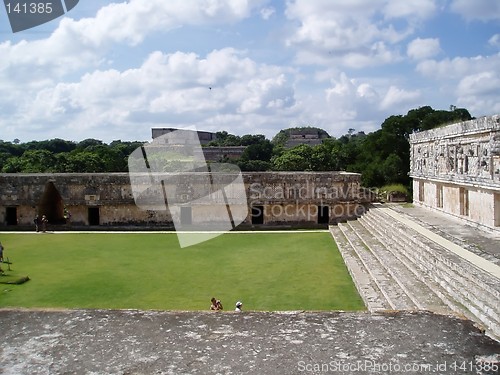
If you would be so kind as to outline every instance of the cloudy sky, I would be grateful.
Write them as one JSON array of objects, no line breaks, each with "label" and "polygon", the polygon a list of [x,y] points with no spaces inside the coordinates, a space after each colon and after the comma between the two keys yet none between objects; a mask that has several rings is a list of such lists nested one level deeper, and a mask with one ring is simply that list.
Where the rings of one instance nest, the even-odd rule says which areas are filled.
[{"label": "cloudy sky", "polygon": [[449,109],[450,105],[467,108],[475,117],[500,113],[500,0],[288,0],[132,0],[126,1],[82,0],[65,16],[33,29],[13,34],[8,23],[6,9],[0,8],[0,139],[25,141],[58,138],[78,141],[87,138],[96,138],[109,142],[113,140],[150,140],[152,127],[181,127],[194,125],[200,130],[224,130],[236,134],[264,134],[271,139],[281,128],[308,125],[321,127],[334,136],[345,134],[349,128],[366,131],[376,130],[388,115],[404,114],[410,109],[428,105],[436,109]]}]

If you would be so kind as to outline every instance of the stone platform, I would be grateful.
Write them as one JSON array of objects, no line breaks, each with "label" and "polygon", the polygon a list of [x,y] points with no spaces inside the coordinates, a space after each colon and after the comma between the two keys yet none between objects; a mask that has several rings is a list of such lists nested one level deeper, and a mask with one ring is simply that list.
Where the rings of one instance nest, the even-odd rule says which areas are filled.
[{"label": "stone platform", "polygon": [[494,231],[475,226],[467,225],[464,221],[440,212],[417,206],[408,207],[408,206],[396,204],[388,204],[391,209],[408,217],[415,222],[432,231],[444,238],[493,263],[500,266],[500,230]]},{"label": "stone platform", "polygon": [[425,312],[395,312],[373,313],[325,312],[266,313],[262,312],[176,312],[91,310],[45,311],[0,310],[2,341],[0,348],[0,373],[8,375],[79,374],[303,374],[323,373],[350,374],[395,373],[417,374],[428,373],[451,374],[494,374],[500,363],[500,343],[489,338],[468,320]]},{"label": "stone platform", "polygon": [[[443,314],[456,314],[470,319],[486,330],[487,334],[496,339],[500,339],[500,268],[496,261],[496,254],[494,250],[499,243],[494,237],[482,236],[479,229],[466,228],[461,224],[461,234],[473,229],[476,236],[484,239],[482,251],[473,251],[472,247],[465,248],[458,240],[452,241],[439,235],[432,225],[421,226],[415,219],[387,207],[378,205],[373,207],[360,219],[329,227],[331,232],[341,252],[355,284],[369,311],[398,310],[427,310]],[[485,243],[490,243],[491,250],[486,248]]]}]

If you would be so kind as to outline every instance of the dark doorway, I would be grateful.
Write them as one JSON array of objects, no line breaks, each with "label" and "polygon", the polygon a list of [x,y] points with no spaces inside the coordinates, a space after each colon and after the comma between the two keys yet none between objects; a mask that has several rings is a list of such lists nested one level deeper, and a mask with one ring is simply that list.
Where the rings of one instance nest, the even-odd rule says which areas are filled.
[{"label": "dark doorway", "polygon": [[318,224],[328,224],[329,222],[329,206],[318,206]]},{"label": "dark doorway", "polygon": [[45,187],[45,190],[43,195],[38,206],[38,212],[39,216],[46,215],[48,220],[49,224],[65,224],[64,213],[64,204],[61,196],[59,192],[55,186],[53,182],[48,182]]},{"label": "dark doorway", "polygon": [[96,226],[100,225],[100,212],[99,207],[89,207],[88,210],[88,217],[89,225],[92,226]]},{"label": "dark doorway", "polygon": [[469,216],[469,193],[468,189],[464,188],[459,188],[459,198],[460,210],[460,214],[464,216]]},{"label": "dark doorway", "polygon": [[252,209],[252,224],[257,225],[265,224],[264,223],[264,207],[262,206],[253,206]]},{"label": "dark doorway", "polygon": [[17,225],[17,207],[6,207],[6,224],[9,225]]},{"label": "dark doorway", "polygon": [[181,224],[184,225],[191,225],[192,223],[192,212],[191,207],[181,207]]}]

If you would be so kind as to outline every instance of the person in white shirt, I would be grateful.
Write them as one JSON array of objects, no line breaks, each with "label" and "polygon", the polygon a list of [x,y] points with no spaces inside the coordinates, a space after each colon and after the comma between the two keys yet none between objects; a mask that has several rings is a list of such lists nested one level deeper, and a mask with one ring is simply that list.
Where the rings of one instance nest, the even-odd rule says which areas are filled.
[{"label": "person in white shirt", "polygon": [[241,312],[242,310],[242,302],[238,301],[236,304],[236,306],[235,311],[237,312]]}]

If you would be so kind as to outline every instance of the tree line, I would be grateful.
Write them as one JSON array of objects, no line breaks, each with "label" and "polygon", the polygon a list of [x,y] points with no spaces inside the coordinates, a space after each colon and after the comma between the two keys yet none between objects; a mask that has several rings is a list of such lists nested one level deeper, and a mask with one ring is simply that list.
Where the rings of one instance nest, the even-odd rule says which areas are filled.
[{"label": "tree line", "polygon": [[[410,179],[408,175],[410,159],[409,136],[412,132],[426,130],[451,123],[473,119],[468,110],[451,106],[449,110],[435,110],[428,106],[410,110],[406,115],[396,115],[388,117],[377,131],[367,134],[350,129],[348,133],[338,138],[330,137],[322,139],[322,143],[314,146],[302,144],[292,148],[286,148],[286,143],[292,130],[300,130],[305,128],[291,128],[280,131],[271,141],[263,135],[250,135],[236,136],[223,131],[217,133],[217,140],[211,142],[208,146],[247,146],[240,158],[231,162],[235,163],[244,171],[344,171],[361,173],[363,186],[378,187],[390,184],[400,184],[410,187]],[[140,141],[126,142],[117,140],[107,144],[95,139],[89,139],[79,142],[66,141],[61,139],[44,140],[24,143],[0,141],[0,170],[4,173],[71,173],[128,172],[127,157],[138,147],[145,143]],[[328,136],[324,130],[315,128],[307,127],[308,130],[317,130],[319,134]]]},{"label": "tree line", "polygon": [[0,141],[0,170],[4,173],[88,173],[111,172],[128,172],[127,157],[138,147],[144,144],[144,142],[125,142],[118,140],[107,144],[97,139],[87,139],[77,143],[60,139],[53,139],[42,141],[34,141],[23,143]]}]

